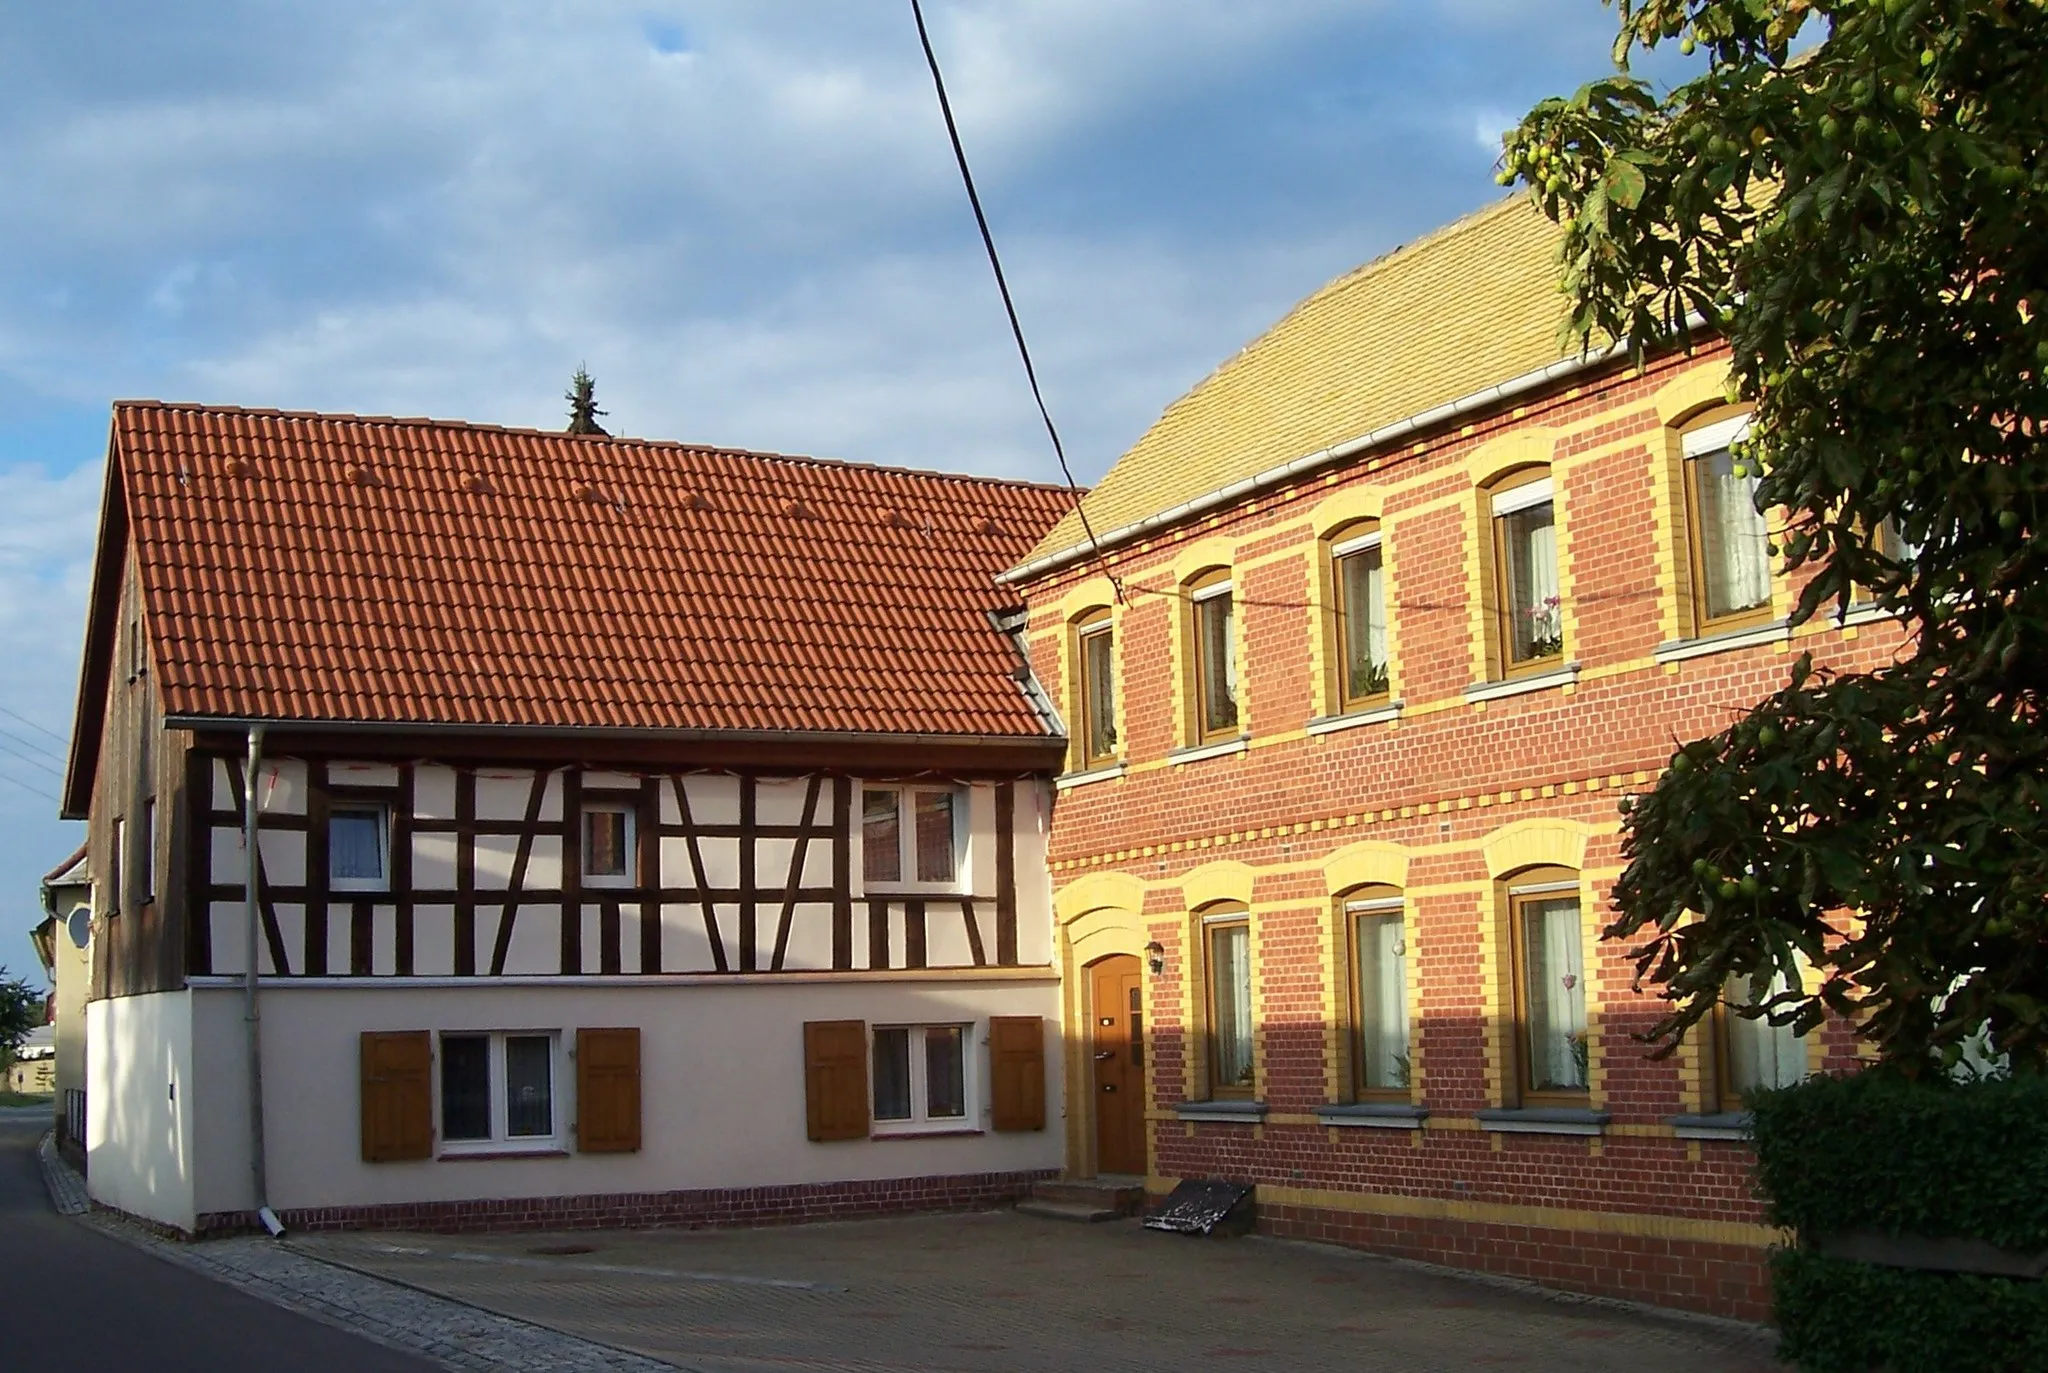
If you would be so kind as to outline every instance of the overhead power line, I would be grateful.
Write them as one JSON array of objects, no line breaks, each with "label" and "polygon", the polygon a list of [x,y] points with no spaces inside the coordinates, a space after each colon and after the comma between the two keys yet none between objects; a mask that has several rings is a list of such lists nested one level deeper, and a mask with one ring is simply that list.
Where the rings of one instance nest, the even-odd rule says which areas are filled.
[{"label": "overhead power line", "polygon": [[973,177],[946,90],[940,64],[929,35],[920,0],[911,0],[913,16],[962,181],[1000,294],[1031,391],[1067,485],[1075,500],[1074,509],[1089,545],[1111,583],[1120,604],[1125,600],[1121,583],[1109,566],[1084,509],[1083,494],[1075,479],[1037,377],[1033,360]]},{"label": "overhead power line", "polygon": [[0,704],[0,713],[5,715],[47,736],[59,744],[68,748],[69,742],[67,737],[47,728],[11,709]]}]

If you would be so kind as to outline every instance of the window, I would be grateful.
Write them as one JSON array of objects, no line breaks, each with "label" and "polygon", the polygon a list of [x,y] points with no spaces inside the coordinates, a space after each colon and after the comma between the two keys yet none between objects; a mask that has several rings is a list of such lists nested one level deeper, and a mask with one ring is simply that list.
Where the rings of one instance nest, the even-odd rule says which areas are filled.
[{"label": "window", "polygon": [[446,1143],[458,1149],[513,1145],[535,1147],[552,1146],[559,1136],[553,1088],[556,1038],[552,1033],[445,1033],[440,1036],[440,1072],[441,1136]]},{"label": "window", "polygon": [[156,890],[155,856],[157,851],[156,836],[156,803],[152,796],[143,802],[141,839],[142,845],[135,868],[138,904],[148,904],[154,901]]},{"label": "window", "polygon": [[1553,870],[1527,874],[1509,893],[1515,973],[1518,1048],[1524,1104],[1546,1097],[1580,1097],[1588,1088],[1588,1043],[1581,938],[1580,903],[1576,876]]},{"label": "window", "polygon": [[[869,788],[863,790],[862,845],[864,881],[870,886],[905,885],[954,886],[959,880],[960,827],[965,815],[957,790],[950,788]],[[907,804],[911,812],[909,826],[904,825],[903,810]]]},{"label": "window", "polygon": [[1730,979],[1719,1014],[1720,1103],[1725,1110],[1742,1110],[1742,1099],[1751,1090],[1790,1086],[1808,1076],[1805,1042],[1790,1025],[1772,1025],[1767,1018],[1751,1019],[1738,1014],[1739,1008],[1766,1004],[1788,989],[1781,973],[1760,990],[1745,976]]},{"label": "window", "polygon": [[1356,1049],[1356,1083],[1360,1095],[1407,1096],[1411,1075],[1405,969],[1406,947],[1402,897],[1389,888],[1362,893],[1344,903],[1345,917],[1351,922],[1357,1038]]},{"label": "window", "polygon": [[389,886],[389,812],[384,806],[353,803],[333,805],[328,820],[328,860],[330,889],[337,891],[387,891]]},{"label": "window", "polygon": [[1203,931],[1207,976],[1207,1005],[1209,1033],[1210,1086],[1215,1097],[1251,1096],[1256,1087],[1248,917],[1241,911],[1233,910],[1203,918]]},{"label": "window", "polygon": [[1771,595],[1767,522],[1754,501],[1758,480],[1756,469],[1734,455],[1733,447],[1748,434],[1749,417],[1743,416],[1690,431],[1683,440],[1696,628],[1700,633],[1768,611]]},{"label": "window", "polygon": [[108,879],[108,887],[112,897],[108,915],[118,915],[125,905],[127,893],[123,885],[123,877],[126,870],[127,831],[125,818],[117,818],[114,823],[114,832]]},{"label": "window", "polygon": [[1076,660],[1078,665],[1079,697],[1083,765],[1112,761],[1117,754],[1118,739],[1114,697],[1113,632],[1110,611],[1103,610],[1082,621],[1076,629]]},{"label": "window", "polygon": [[1234,647],[1232,586],[1227,572],[1218,571],[1189,584],[1193,647],[1196,734],[1199,742],[1237,733],[1239,718]]},{"label": "window", "polygon": [[633,808],[623,803],[593,803],[584,805],[582,812],[582,876],[585,884],[591,886],[631,886],[635,884],[636,826]]},{"label": "window", "polygon": [[1389,694],[1389,679],[1381,536],[1376,528],[1336,542],[1331,549],[1336,595],[1342,706],[1347,709]]},{"label": "window", "polygon": [[1558,573],[1553,484],[1547,469],[1538,468],[1508,478],[1490,495],[1499,636],[1506,673],[1538,668],[1563,655],[1563,625]]},{"label": "window", "polygon": [[968,1127],[967,1047],[972,1026],[961,1025],[875,1027],[872,1042],[873,1119],[881,1127],[951,1126],[959,1129]]}]

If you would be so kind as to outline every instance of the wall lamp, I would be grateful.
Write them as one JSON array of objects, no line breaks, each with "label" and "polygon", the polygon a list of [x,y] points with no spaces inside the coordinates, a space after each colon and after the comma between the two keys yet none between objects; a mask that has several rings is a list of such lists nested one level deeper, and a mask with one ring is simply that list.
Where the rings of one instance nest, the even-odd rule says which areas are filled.
[{"label": "wall lamp", "polygon": [[1162,944],[1155,940],[1146,945],[1144,951],[1151,973],[1156,976],[1163,972],[1165,964],[1165,950]]}]

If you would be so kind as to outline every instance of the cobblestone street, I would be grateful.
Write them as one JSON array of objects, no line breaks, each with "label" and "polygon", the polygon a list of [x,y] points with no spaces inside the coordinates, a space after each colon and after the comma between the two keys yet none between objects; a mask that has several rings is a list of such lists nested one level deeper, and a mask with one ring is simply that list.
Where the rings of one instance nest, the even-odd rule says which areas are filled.
[{"label": "cobblestone street", "polygon": [[766,1369],[842,1370],[846,1373],[1039,1373],[1084,1368],[1099,1373],[1222,1366],[1246,1371],[1531,1369],[1536,1370],[1764,1373],[1775,1368],[1769,1335],[1731,1324],[1667,1318],[1612,1304],[1569,1299],[1330,1249],[1263,1239],[1195,1240],[1143,1231],[1134,1221],[1077,1227],[1000,1212],[743,1231],[433,1236],[346,1234],[297,1237],[291,1249],[520,1319],[708,1373]]}]

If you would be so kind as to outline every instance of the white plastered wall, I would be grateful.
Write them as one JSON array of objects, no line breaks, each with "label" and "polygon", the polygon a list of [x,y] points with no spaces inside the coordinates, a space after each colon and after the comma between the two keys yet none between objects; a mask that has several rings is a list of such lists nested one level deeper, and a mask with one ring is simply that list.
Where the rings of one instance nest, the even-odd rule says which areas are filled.
[{"label": "white plastered wall", "polygon": [[[1051,975],[938,980],[751,981],[737,985],[507,984],[392,986],[266,983],[262,1013],[270,1194],[277,1209],[780,1185],[1060,1168],[1063,1156],[1058,987]],[[577,1027],[630,1026],[642,1030],[643,1150],[637,1154],[366,1164],[360,1158],[358,1035],[365,1030],[557,1030],[567,1047]],[[859,1018],[872,1024],[975,1023],[972,1121],[988,1126],[987,1022],[990,1015],[1038,1015],[1046,1021],[1047,1128],[1041,1131],[813,1144],[806,1139],[803,1022]],[[200,1214],[245,1209],[250,1203],[240,1000],[233,987],[195,989],[192,1046],[208,1087],[193,1208]],[[558,1111],[565,1124],[574,1118],[573,1066],[563,1057],[557,1077]]]},{"label": "white plastered wall", "polygon": [[[88,1123],[86,1144],[89,1192],[95,1201],[184,1231],[192,1228],[195,1213],[193,1124],[203,1113],[193,1091],[192,992],[178,991],[93,1001],[86,1006]],[[210,1091],[219,1092],[217,1079],[208,1083]]]}]

